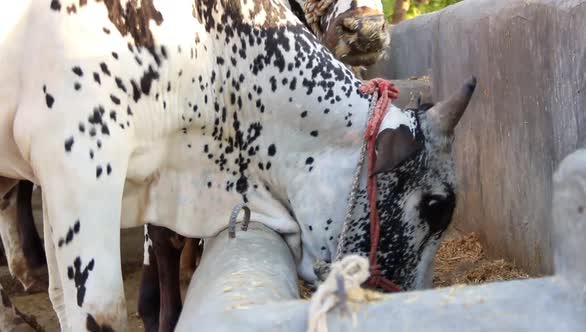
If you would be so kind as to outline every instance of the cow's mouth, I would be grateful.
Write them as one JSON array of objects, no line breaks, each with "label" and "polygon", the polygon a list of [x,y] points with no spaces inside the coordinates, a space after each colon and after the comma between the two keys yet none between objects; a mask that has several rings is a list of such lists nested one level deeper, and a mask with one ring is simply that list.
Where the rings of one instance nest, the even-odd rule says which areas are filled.
[{"label": "cow's mouth", "polygon": [[378,51],[365,53],[360,53],[354,54],[350,53],[341,57],[340,61],[341,59],[345,63],[352,66],[367,66],[375,64],[382,56],[382,51]]}]

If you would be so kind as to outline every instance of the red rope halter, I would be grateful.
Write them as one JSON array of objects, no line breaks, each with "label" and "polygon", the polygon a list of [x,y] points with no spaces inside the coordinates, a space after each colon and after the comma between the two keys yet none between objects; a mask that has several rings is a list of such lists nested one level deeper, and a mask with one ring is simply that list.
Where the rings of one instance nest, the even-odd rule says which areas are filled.
[{"label": "red rope halter", "polygon": [[365,139],[367,143],[368,173],[367,192],[370,208],[370,232],[371,246],[369,254],[370,272],[371,275],[366,284],[370,287],[382,288],[386,291],[394,292],[402,290],[394,282],[386,278],[381,275],[380,267],[377,263],[377,253],[380,237],[380,220],[377,207],[377,195],[378,191],[376,177],[372,175],[376,158],[375,149],[375,141],[382,121],[388,109],[389,103],[398,97],[399,93],[398,89],[389,81],[381,78],[376,78],[369,81],[365,82],[360,86],[359,91],[366,94],[373,94],[378,90],[378,99],[371,117],[368,122],[367,128],[365,134]]}]

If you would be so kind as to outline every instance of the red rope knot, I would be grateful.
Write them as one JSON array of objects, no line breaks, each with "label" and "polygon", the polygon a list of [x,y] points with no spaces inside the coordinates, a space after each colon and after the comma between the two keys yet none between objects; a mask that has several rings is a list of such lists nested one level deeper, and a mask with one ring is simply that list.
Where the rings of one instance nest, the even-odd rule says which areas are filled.
[{"label": "red rope knot", "polygon": [[392,281],[382,276],[379,265],[371,265],[370,270],[370,276],[366,283],[369,287],[376,288],[380,288],[388,292],[398,292],[402,289]]},{"label": "red rope knot", "polygon": [[366,94],[374,94],[374,92],[378,92],[378,99],[371,119],[369,120],[367,129],[365,134],[368,141],[378,134],[378,129],[380,126],[388,108],[389,101],[397,99],[399,95],[399,91],[391,81],[380,78],[376,78],[365,82],[359,87],[359,92]]},{"label": "red rope knot", "polygon": [[399,97],[399,91],[390,80],[388,80],[381,78],[375,78],[368,81],[363,82],[359,89],[361,93],[369,94],[373,94],[378,87],[379,96],[386,95],[393,100]]},{"label": "red rope knot", "polygon": [[381,78],[377,78],[364,82],[359,88],[360,92],[366,94],[373,94],[378,91],[378,98],[373,108],[371,117],[368,121],[365,137],[367,146],[368,170],[367,194],[370,208],[370,236],[371,247],[369,253],[369,261],[371,268],[371,276],[367,282],[368,286],[381,288],[387,291],[400,291],[400,288],[393,282],[385,278],[381,274],[380,269],[377,263],[377,254],[380,236],[380,221],[377,206],[377,186],[376,177],[372,175],[374,168],[376,158],[375,149],[375,141],[381,124],[388,109],[390,102],[398,97],[399,93],[398,89],[389,81]]}]

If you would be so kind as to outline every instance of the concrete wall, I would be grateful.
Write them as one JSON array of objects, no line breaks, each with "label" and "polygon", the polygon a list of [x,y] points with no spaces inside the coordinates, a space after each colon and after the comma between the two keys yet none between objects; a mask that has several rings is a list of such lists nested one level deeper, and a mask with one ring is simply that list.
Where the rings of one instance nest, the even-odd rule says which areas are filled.
[{"label": "concrete wall", "polygon": [[472,74],[478,77],[478,87],[468,110],[457,128],[455,151],[460,181],[460,195],[454,221],[458,229],[479,232],[491,255],[507,257],[534,274],[552,273],[553,264],[550,227],[551,223],[552,173],[563,157],[586,143],[586,0],[467,0],[440,11],[400,23],[392,28],[392,39],[387,59],[369,69],[367,76],[383,76],[396,79],[425,75],[432,75],[432,91],[435,101],[443,98]]}]

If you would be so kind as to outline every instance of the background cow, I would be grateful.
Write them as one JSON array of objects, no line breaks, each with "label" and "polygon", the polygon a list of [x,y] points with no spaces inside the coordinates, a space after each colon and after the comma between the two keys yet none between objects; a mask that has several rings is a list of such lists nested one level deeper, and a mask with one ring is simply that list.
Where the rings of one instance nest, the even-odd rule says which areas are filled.
[{"label": "background cow", "polygon": [[[313,262],[331,260],[335,251],[354,168],[358,158],[371,97],[357,91],[361,82],[316,41],[283,4],[274,2],[202,1],[151,2],[143,0],[139,6],[136,2],[82,2],[20,3],[10,8],[10,20],[3,20],[0,52],[7,63],[0,64],[0,85],[12,88],[1,98],[0,137],[7,148],[0,152],[0,174],[12,178],[25,178],[42,185],[45,241],[50,281],[49,293],[64,330],[124,329],[126,313],[120,269],[119,228],[150,222],[191,237],[211,237],[225,226],[225,217],[233,206],[243,201],[252,208],[253,218],[282,233],[299,262],[298,272],[305,280],[314,281]],[[390,109],[378,138],[390,149],[379,149],[379,159],[384,161],[379,178],[382,229],[381,261],[385,262],[383,273],[406,289],[424,286],[429,254],[434,251],[446,223],[435,224],[434,220],[449,221],[453,205],[453,168],[449,156],[451,132],[474,90],[472,82],[459,96],[428,111]],[[344,250],[361,251],[366,238],[359,232]],[[368,210],[353,210],[353,225],[362,229]],[[390,195],[406,198],[406,204],[389,204]],[[414,153],[406,155],[395,151],[394,146]],[[17,77],[20,85],[5,80]],[[361,191],[367,175],[363,172]]]},{"label": "background cow", "polygon": [[384,16],[382,1],[378,0],[288,0],[289,5],[292,10],[300,19],[334,55],[338,59],[350,66],[359,67],[372,65],[378,61],[382,55],[383,51],[390,41],[387,22]]}]

